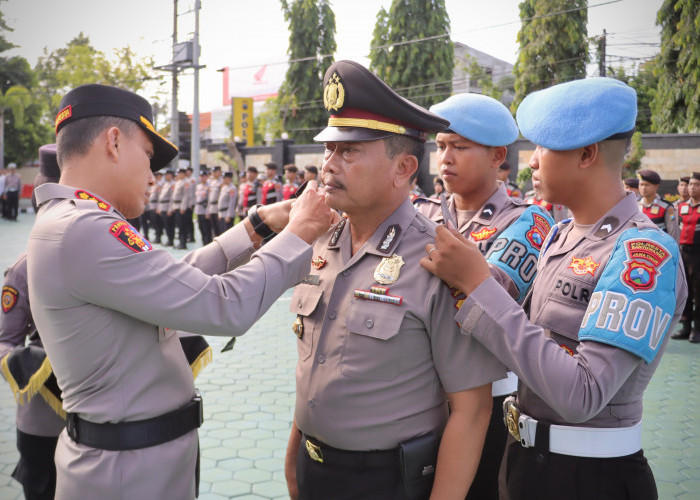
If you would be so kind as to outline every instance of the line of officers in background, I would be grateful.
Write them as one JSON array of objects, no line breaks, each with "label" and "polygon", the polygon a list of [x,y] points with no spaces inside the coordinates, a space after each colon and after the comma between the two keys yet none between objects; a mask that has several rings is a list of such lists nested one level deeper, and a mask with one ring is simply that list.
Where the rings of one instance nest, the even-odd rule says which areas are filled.
[{"label": "line of officers in background", "polygon": [[[179,249],[187,249],[187,243],[194,242],[194,215],[197,220],[203,245],[210,243],[214,238],[233,226],[237,218],[244,219],[252,206],[272,204],[278,201],[290,199],[304,181],[317,179],[319,169],[311,165],[305,167],[302,174],[294,164],[284,165],[284,180],[279,174],[277,165],[271,161],[264,165],[265,173],[262,179],[257,167],[249,166],[239,174],[240,179],[234,180],[235,172],[222,170],[218,165],[209,170],[206,166],[201,166],[198,181],[193,177],[193,168],[165,169],[155,173],[156,183],[151,186],[148,203],[142,217],[128,221],[150,241]],[[155,238],[151,239],[150,229],[155,231]],[[175,247],[176,231],[178,243]]]}]

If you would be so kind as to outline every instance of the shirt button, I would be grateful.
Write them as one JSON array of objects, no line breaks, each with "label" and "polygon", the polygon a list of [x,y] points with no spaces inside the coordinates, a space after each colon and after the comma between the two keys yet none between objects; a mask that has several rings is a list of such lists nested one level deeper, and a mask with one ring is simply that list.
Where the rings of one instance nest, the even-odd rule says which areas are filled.
[{"label": "shirt button", "polygon": [[333,320],[336,319],[337,316],[335,312],[331,312],[329,315],[329,319]]},{"label": "shirt button", "polygon": [[344,276],[346,277],[350,275],[350,270],[347,269],[342,272],[343,276]]},{"label": "shirt button", "polygon": [[374,323],[372,319],[368,319],[365,324],[367,328],[372,328],[374,324]]},{"label": "shirt button", "polygon": [[427,227],[425,225],[421,225],[419,226],[419,230],[421,233],[425,233],[427,231]]},{"label": "shirt button", "polygon": [[318,357],[318,361],[320,365],[321,364],[325,363],[326,359],[327,358],[323,355],[321,355]]},{"label": "shirt button", "polygon": [[315,407],[316,404],[314,400],[312,399],[308,401],[307,406],[312,408]]},{"label": "shirt button", "polygon": [[303,301],[300,299],[299,298],[298,304],[298,308],[301,308],[303,304]]}]

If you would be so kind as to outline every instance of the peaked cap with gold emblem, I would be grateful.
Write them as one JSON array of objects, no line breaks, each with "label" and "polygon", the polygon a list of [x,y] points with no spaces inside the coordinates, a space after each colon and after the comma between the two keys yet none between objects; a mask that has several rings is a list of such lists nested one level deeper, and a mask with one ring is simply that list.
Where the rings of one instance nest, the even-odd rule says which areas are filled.
[{"label": "peaked cap with gold emblem", "polygon": [[113,116],[131,120],[141,127],[151,140],[154,148],[154,154],[151,160],[151,170],[155,172],[169,163],[178,153],[177,147],[158,133],[153,126],[153,115],[152,108],[147,100],[130,91],[110,86],[95,84],[88,84],[76,88],[68,92],[63,98],[60,104],[60,110],[56,116],[55,123],[56,135],[67,124],[83,118],[98,116]]},{"label": "peaked cap with gold emblem", "polygon": [[428,134],[443,131],[449,126],[449,122],[442,118],[400,96],[374,74],[356,62],[344,60],[335,63],[329,67],[324,76],[324,105],[331,115],[326,128],[313,139],[320,142],[335,141],[368,141],[381,139],[394,135],[406,135],[422,142],[426,141]]}]

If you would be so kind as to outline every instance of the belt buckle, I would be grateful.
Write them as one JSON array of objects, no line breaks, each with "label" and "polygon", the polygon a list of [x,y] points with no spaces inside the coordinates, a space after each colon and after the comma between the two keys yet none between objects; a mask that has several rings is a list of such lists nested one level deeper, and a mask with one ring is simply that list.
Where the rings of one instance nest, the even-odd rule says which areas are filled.
[{"label": "belt buckle", "polygon": [[306,438],[305,443],[306,449],[308,454],[311,459],[320,463],[324,462],[321,448],[307,439]]},{"label": "belt buckle", "polygon": [[519,429],[520,412],[514,402],[515,401],[513,397],[509,397],[503,402],[504,418],[504,422],[510,434],[519,442],[521,442],[521,437]]},{"label": "belt buckle", "polygon": [[192,401],[198,406],[198,423],[197,428],[201,427],[202,423],[204,422],[203,411],[203,401],[199,389],[195,388],[195,395]]}]

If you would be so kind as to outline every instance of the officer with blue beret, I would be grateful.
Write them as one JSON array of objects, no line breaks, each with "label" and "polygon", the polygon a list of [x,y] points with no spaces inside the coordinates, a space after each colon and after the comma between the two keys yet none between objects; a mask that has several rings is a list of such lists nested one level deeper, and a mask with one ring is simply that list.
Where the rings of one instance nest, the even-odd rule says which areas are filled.
[{"label": "officer with blue beret", "polygon": [[[287,288],[299,282],[308,272],[312,242],[329,227],[333,216],[313,183],[298,199],[290,215],[291,202],[264,207],[208,245],[176,261],[168,251],[157,249],[126,221],[141,214],[148,199],[148,187],[154,183],[153,173],[175,158],[177,149],[153,129],[151,105],[142,97],[120,88],[90,84],[73,89],[64,96],[56,119],[58,163],[61,167],[60,183],[37,187],[36,200],[39,209],[27,246],[28,287],[32,313],[63,398],[62,407],[67,413],[66,429],[60,434],[56,448],[57,499],[194,499],[196,492],[198,453],[197,429],[202,423],[202,402],[194,387],[191,365],[184,352],[185,341],[199,343],[197,336],[182,342],[175,330],[214,335],[239,335],[245,332]],[[264,238],[277,229],[278,237],[256,252]]]},{"label": "officer with blue beret", "polygon": [[[498,174],[507,154],[507,147],[520,135],[514,119],[504,104],[490,97],[478,94],[458,94],[432,106],[429,110],[450,121],[449,129],[436,135],[437,159],[441,176],[450,195],[447,208],[456,224],[458,232],[477,245],[485,256],[495,244],[508,245],[501,237],[504,230],[514,224],[521,228],[519,232],[511,232],[511,239],[527,248],[529,259],[536,260],[543,240],[554,222],[548,214],[538,206],[529,206],[522,199],[510,197],[506,184],[498,179]],[[501,408],[504,400],[517,389],[517,378],[511,371],[506,379],[495,382],[492,387],[493,408],[479,467],[467,499],[498,500],[498,473],[508,433],[503,425]],[[497,267],[493,268],[495,278],[518,300],[524,299],[536,273],[529,273],[524,281],[520,276],[529,261],[524,254],[520,260],[521,265],[503,270]],[[417,200],[416,209],[441,225],[447,223],[440,201],[430,200],[421,202]],[[531,244],[527,234],[532,228],[537,226],[539,239],[536,245]]]},{"label": "officer with blue beret", "polygon": [[635,91],[620,81],[606,78],[593,78],[559,84],[527,96],[516,111],[521,134],[537,145],[531,160],[534,187],[548,200],[569,206],[574,219],[557,224],[544,241],[537,266],[538,274],[525,307],[527,314],[492,277],[487,262],[501,267],[518,258],[517,251],[493,251],[485,261],[475,245],[442,227],[421,264],[468,295],[455,317],[465,334],[473,336],[519,376],[518,397],[505,400],[504,417],[510,433],[499,479],[501,499],[589,499],[612,498],[657,499],[656,483],[641,447],[642,398],[645,389],[655,371],[683,309],[688,291],[677,243],[639,211],[634,195],[625,193],[620,182],[624,158],[634,127],[637,109]]}]

